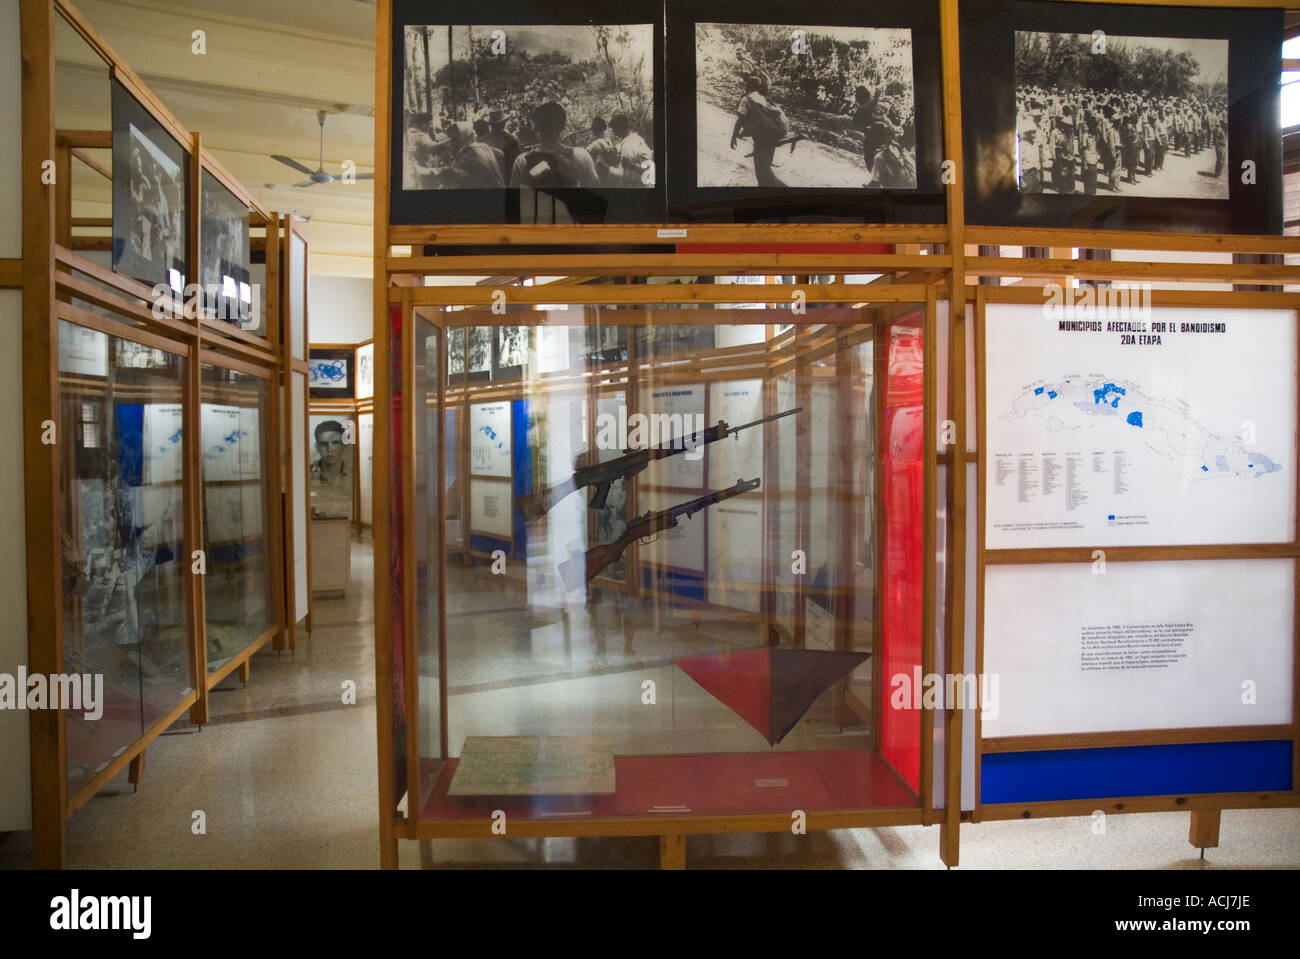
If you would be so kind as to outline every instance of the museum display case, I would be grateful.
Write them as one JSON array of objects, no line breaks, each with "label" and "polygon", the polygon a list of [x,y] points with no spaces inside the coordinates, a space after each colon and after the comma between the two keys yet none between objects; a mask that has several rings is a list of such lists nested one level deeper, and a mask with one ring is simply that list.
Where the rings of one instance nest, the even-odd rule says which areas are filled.
[{"label": "museum display case", "polygon": [[270,371],[250,367],[247,371],[205,363],[201,366],[204,528],[207,567],[203,578],[208,671],[220,668],[275,627],[279,618],[273,590],[270,526],[273,516],[268,464],[272,461],[270,451]]},{"label": "museum display case", "polygon": [[[279,380],[294,363],[305,382],[306,323],[306,239],[299,225],[262,207],[162,103],[71,3],[22,0],[22,163],[37,174],[23,189],[23,470],[26,510],[27,672],[103,688],[97,703],[86,698],[30,715],[31,819],[38,865],[65,864],[67,818],[124,770],[131,784],[141,783],[148,745],[182,716],[200,727],[209,721],[210,691],[233,674],[248,682],[251,657],[266,645],[286,648],[286,591],[295,564],[308,558],[285,549],[298,530],[282,518],[286,495],[306,504],[307,448],[303,431],[287,431]],[[285,458],[301,454],[302,472],[284,471]],[[297,407],[306,423],[306,388]]]},{"label": "museum display case", "polygon": [[[926,437],[933,432],[933,366],[925,345],[935,302],[834,302],[782,308],[789,286],[718,285],[710,303],[652,304],[658,285],[604,286],[613,303],[515,306],[502,311],[416,306],[405,309],[393,375],[401,426],[392,446],[394,581],[394,656],[399,781],[404,781],[412,827],[419,836],[474,835],[502,815],[512,834],[632,834],[703,831],[722,819],[789,828],[793,814],[860,824],[923,821],[933,807],[933,724],[883,708],[888,673],[931,667],[922,639],[928,498]],[[651,305],[618,303],[631,288]]]}]

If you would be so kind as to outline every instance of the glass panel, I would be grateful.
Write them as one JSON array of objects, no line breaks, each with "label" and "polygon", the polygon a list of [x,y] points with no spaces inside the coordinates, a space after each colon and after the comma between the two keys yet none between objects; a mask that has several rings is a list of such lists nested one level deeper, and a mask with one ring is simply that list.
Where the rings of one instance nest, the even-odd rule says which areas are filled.
[{"label": "glass panel", "polygon": [[275,623],[267,534],[270,517],[267,419],[269,412],[269,386],[266,379],[204,363],[201,368],[202,392],[201,418],[204,502],[203,525],[207,567],[204,579],[208,671],[218,669],[270,629]]},{"label": "glass panel", "polygon": [[442,510],[439,478],[439,454],[442,448],[439,377],[440,361],[440,331],[417,315],[414,328],[414,385],[413,408],[415,419],[413,459],[416,467],[415,483],[416,591],[416,620],[418,653],[419,743],[421,765],[433,773],[444,754],[442,743],[441,688],[442,667],[439,638],[441,627],[441,576],[442,558],[439,547],[439,520]]},{"label": "glass panel", "polygon": [[93,776],[194,688],[188,643],[183,500],[184,469],[182,415],[184,357],[60,321],[59,417],[63,575],[63,622],[65,671],[103,678],[102,712],[69,710],[66,717],[70,793]]},{"label": "glass panel", "polygon": [[[416,417],[418,530],[427,540],[435,507],[445,511],[451,560],[445,567],[447,764],[426,764],[424,819],[481,815],[479,796],[518,816],[640,816],[913,806],[916,800],[876,751],[878,542],[876,485],[881,451],[873,326],[869,308],[809,306],[805,315],[752,303],[716,309],[691,303],[681,308],[551,307],[517,310],[495,327],[478,327],[483,312],[449,310],[445,366],[417,343],[417,387],[427,412],[437,391],[431,370],[445,369],[444,413]],[[429,692],[436,659],[437,563],[420,567],[419,618],[422,737],[441,730]],[[438,504],[426,477],[444,424],[446,504]],[[897,604],[919,624],[920,595],[905,591]],[[468,363],[479,328],[491,355]],[[420,755],[436,755],[426,737]]]}]

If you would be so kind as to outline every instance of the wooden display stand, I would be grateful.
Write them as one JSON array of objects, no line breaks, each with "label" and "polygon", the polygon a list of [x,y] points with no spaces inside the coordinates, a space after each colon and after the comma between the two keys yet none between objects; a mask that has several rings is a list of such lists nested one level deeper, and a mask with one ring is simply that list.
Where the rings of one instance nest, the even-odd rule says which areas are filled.
[{"label": "wooden display stand", "polygon": [[[28,670],[33,673],[62,674],[66,669],[63,629],[64,571],[60,486],[60,446],[42,440],[48,418],[60,411],[59,322],[186,357],[183,387],[183,539],[185,556],[197,555],[204,543],[201,365],[231,370],[273,385],[288,361],[280,341],[286,325],[280,250],[289,229],[280,215],[263,209],[203,147],[198,134],[187,131],[71,4],[62,0],[21,0],[23,258],[4,262],[0,278],[23,291],[23,403],[27,538]],[[159,316],[150,308],[158,296],[144,284],[94,263],[84,253],[111,249],[110,220],[73,218],[70,169],[74,160],[111,180],[111,171],[85,151],[112,147],[112,131],[55,130],[55,33],[61,20],[108,66],[110,74],[189,156],[185,254],[189,275],[197,276],[200,230],[200,185],[206,173],[249,208],[254,259],[265,258],[266,333],[260,336],[203,313],[187,318],[182,303],[162,302],[169,309]],[[263,533],[272,583],[270,628],[217,668],[208,669],[203,575],[187,560],[183,562],[184,622],[190,688],[73,792],[69,793],[67,715],[59,709],[31,713],[32,805],[36,865],[48,868],[67,865],[67,818],[124,769],[135,784],[143,775],[146,746],[186,712],[195,725],[208,722],[211,689],[234,671],[247,681],[252,655],[272,640],[278,645],[287,626],[284,583],[292,564],[284,561],[279,490],[266,489]],[[269,388],[259,460],[266,485],[281,474],[280,390]],[[44,164],[53,157],[57,179],[43,179]],[[95,312],[73,304],[74,299],[94,305]]]},{"label": "wooden display stand", "polygon": [[326,595],[340,597],[346,595],[350,582],[351,544],[351,522],[345,518],[335,519],[312,518],[311,523],[311,546],[312,592],[314,596]]},{"label": "wooden display stand", "polygon": [[[378,0],[376,61],[375,304],[376,409],[392,410],[396,393],[409,397],[411,382],[392,383],[390,358],[405,346],[417,321],[451,331],[441,307],[479,308],[473,322],[486,325],[505,321],[486,312],[494,289],[424,286],[425,279],[443,274],[566,275],[565,288],[508,287],[510,305],[704,303],[739,298],[735,286],[584,286],[586,277],[721,274],[883,274],[867,287],[838,283],[802,287],[808,302],[874,304],[876,322],[887,323],[907,304],[927,304],[926,368],[946,377],[945,406],[937,409],[935,374],[926,377],[924,668],[965,672],[968,620],[977,625],[976,659],[984,647],[978,607],[965,604],[968,575],[982,592],[985,563],[1060,562],[1077,559],[1080,551],[1054,551],[1061,555],[993,555],[968,540],[968,467],[980,461],[982,446],[957,439],[971,436],[967,398],[980,313],[968,318],[967,305],[1006,300],[1043,303],[1041,285],[1088,279],[1300,284],[1300,268],[1279,263],[1186,263],[1079,260],[1073,250],[1209,251],[1249,258],[1300,253],[1300,238],[966,226],[957,0],[941,0],[944,154],[951,166],[945,225],[686,224],[666,241],[654,225],[389,226],[390,175],[392,3]],[[950,867],[958,864],[960,823],[982,819],[1087,814],[1099,806],[1109,811],[1194,810],[1190,840],[1203,847],[1216,841],[1219,810],[1300,805],[1300,695],[1299,673],[1295,674],[1292,721],[1275,728],[1141,731],[1032,744],[981,740],[975,709],[951,708],[922,714],[922,787],[913,808],[849,809],[808,816],[808,829],[938,822],[940,858]],[[1265,735],[1292,741],[1292,788],[1268,793],[1117,796],[1106,799],[988,805],[978,802],[979,755],[995,750],[1098,746],[1126,742],[1186,743],[1249,738]],[[399,698],[379,697],[378,720],[381,864],[396,867],[398,838],[493,835],[488,819],[426,817],[423,791],[399,813],[399,777],[409,784],[426,783],[418,740],[419,693],[409,665],[418,661],[412,589],[407,586],[404,608],[376,603],[376,688],[389,688],[399,659],[407,665]],[[737,813],[709,816],[511,819],[511,836],[658,835],[665,868],[684,866],[686,833],[788,830],[789,817]],[[379,455],[374,468],[375,596],[392,596],[390,557],[404,555],[411,570],[411,540],[390,522],[394,510],[411,517],[413,464],[409,450],[409,423],[384,416],[375,422],[375,449],[384,451],[403,439],[404,459],[396,465]],[[1296,294],[1243,292],[1218,295],[1160,292],[1156,303],[1300,307]],[[663,253],[569,255],[512,254],[513,246],[659,244]],[[1205,557],[1260,555],[1300,559],[1300,542],[1266,547],[1232,546],[1194,552]],[[935,515],[943,509],[943,597],[964,597],[944,604],[936,631]],[[422,256],[418,248],[441,244],[495,246],[491,256]],[[1120,559],[1180,558],[1187,550],[1162,547],[1117,553]],[[802,252],[811,244],[878,244],[882,252]],[[941,788],[931,779],[935,721],[942,725]],[[677,253],[678,241],[730,245],[726,253]],[[976,758],[962,763],[965,723],[976,723]],[[962,785],[975,777],[976,805],[963,807]],[[933,365],[936,338],[946,345],[946,370]],[[935,421],[944,422],[950,439],[937,451]],[[944,659],[937,659],[936,632],[942,633]],[[444,757],[447,706],[441,701]],[[1046,258],[1025,252],[1046,247]],[[1292,659],[1300,668],[1300,640]],[[1263,0],[1257,6],[1290,5]]]}]

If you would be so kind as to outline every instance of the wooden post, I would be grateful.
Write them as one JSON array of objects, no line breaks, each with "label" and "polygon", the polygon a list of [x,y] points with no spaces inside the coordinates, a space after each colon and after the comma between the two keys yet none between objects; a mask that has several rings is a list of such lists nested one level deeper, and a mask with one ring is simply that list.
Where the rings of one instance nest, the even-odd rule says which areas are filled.
[{"label": "wooden post", "polygon": [[[952,263],[949,285],[949,412],[957,427],[947,476],[948,524],[945,595],[946,599],[946,654],[948,672],[964,672],[965,531],[966,441],[964,418],[965,380],[965,305],[966,299],[964,193],[964,170],[961,122],[960,55],[958,0],[942,0],[940,13],[944,100],[945,159],[953,164],[954,177],[945,196]],[[951,708],[946,714],[945,745],[946,752],[944,814],[940,836],[940,857],[949,868],[958,864],[962,785],[963,711]],[[927,566],[936,560],[933,556],[925,556]],[[933,642],[933,637],[925,637],[924,642]]]},{"label": "wooden post", "polygon": [[[63,673],[61,531],[58,435],[52,443],[43,442],[49,425],[58,421],[57,327],[53,281],[56,190],[42,181],[45,162],[55,160],[54,115],[54,10],[51,0],[20,0],[22,80],[22,159],[21,166],[23,269],[23,407],[26,526],[28,672],[50,675]],[[61,868],[67,864],[67,744],[63,710],[48,709],[29,711],[31,762],[32,814],[35,865],[44,868]]]},{"label": "wooden post", "polygon": [[374,457],[372,473],[372,525],[374,556],[376,707],[380,857],[381,868],[396,869],[398,865],[395,720],[395,696],[401,693],[394,687],[392,595],[389,571],[391,548],[390,530],[392,391],[392,363],[387,262],[388,244],[389,140],[392,119],[389,100],[392,16],[391,0],[377,0],[376,8],[375,121],[375,160],[373,246],[374,375]]},{"label": "wooden post", "polygon": [[660,864],[662,870],[685,870],[685,836],[680,834],[660,836]]},{"label": "wooden post", "polygon": [[[201,398],[202,390],[200,354],[202,347],[202,321],[196,318],[192,325],[191,353],[186,363],[186,373],[183,389],[183,444],[184,466],[183,498],[185,515],[184,534],[188,549],[186,557],[186,603],[191,641],[189,661],[198,698],[190,711],[190,722],[200,726],[208,723],[210,711],[206,638],[205,575],[194,573],[194,551],[206,548],[203,538],[203,499]],[[201,211],[202,153],[200,134],[192,135],[190,157],[187,220],[187,282],[198,282]]]},{"label": "wooden post", "polygon": [[1221,810],[1213,809],[1211,810],[1193,810],[1190,815],[1189,841],[1192,845],[1201,849],[1217,847],[1219,843],[1219,838],[1221,819]]}]

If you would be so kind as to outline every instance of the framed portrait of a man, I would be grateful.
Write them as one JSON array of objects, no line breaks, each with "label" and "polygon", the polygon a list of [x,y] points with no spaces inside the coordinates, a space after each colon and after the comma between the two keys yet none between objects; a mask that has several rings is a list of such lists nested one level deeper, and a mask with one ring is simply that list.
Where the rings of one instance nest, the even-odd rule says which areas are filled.
[{"label": "framed portrait of a man", "polygon": [[352,518],[354,478],[354,458],[356,427],[353,419],[326,414],[309,416],[312,443],[309,470],[309,486],[311,514],[315,519],[338,518]]}]

